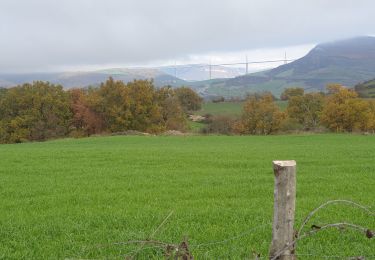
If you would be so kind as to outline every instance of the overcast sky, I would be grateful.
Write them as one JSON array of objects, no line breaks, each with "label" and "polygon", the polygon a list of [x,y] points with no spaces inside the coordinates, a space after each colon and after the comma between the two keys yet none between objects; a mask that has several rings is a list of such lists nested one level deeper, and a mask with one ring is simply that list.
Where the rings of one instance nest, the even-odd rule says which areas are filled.
[{"label": "overcast sky", "polygon": [[156,65],[174,63],[243,61],[245,55],[249,55],[249,60],[257,60],[283,57],[286,50],[290,59],[302,56],[316,43],[362,35],[375,35],[375,0],[369,0],[0,0],[0,73],[9,72],[53,71],[126,66]]}]

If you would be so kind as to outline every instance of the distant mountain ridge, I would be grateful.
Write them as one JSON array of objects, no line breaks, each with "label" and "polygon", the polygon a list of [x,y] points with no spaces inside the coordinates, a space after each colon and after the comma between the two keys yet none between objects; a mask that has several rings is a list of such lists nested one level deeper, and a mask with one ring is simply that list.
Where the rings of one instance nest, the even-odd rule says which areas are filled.
[{"label": "distant mountain ridge", "polygon": [[350,39],[319,44],[303,57],[290,63],[270,70],[238,76],[245,73],[243,69],[223,66],[212,66],[212,76],[213,80],[209,80],[209,64],[198,64],[186,66],[174,66],[150,68],[118,68],[84,72],[15,74],[0,74],[0,87],[8,87],[37,80],[48,81],[56,84],[60,84],[67,88],[76,87],[96,86],[110,77],[127,82],[137,79],[153,79],[157,87],[168,85],[175,86],[191,86],[203,96],[224,96],[228,97],[241,96],[254,92],[269,91],[278,96],[285,88],[298,86],[304,88],[308,91],[322,91],[328,83],[340,83],[351,88],[360,82],[364,82],[375,78],[375,37],[365,36]]},{"label": "distant mountain ridge", "polygon": [[365,36],[344,40],[320,44],[315,47],[305,56],[295,61],[267,71],[251,74],[217,82],[195,86],[200,91],[204,88],[204,95],[219,95],[230,96],[243,95],[248,92],[270,91],[278,96],[286,87],[295,86],[299,86],[311,91],[314,90],[323,90],[328,83],[340,83],[346,86],[352,87],[359,82],[369,80],[375,77],[375,37]]},{"label": "distant mountain ridge", "polygon": [[[127,82],[137,79],[153,79],[157,87],[168,85],[174,86],[189,85],[189,81],[199,81],[206,80],[210,77],[209,72],[209,64],[193,64],[189,65],[166,66],[151,68],[116,68],[93,71],[73,72],[49,73],[10,74],[0,74],[0,87],[8,87],[38,80],[47,81],[57,84],[60,84],[67,88],[78,87],[85,87],[91,85],[98,85],[110,76],[117,80],[121,80]],[[245,70],[241,68],[236,68],[216,65],[212,66],[211,73],[212,78],[232,78],[244,74]]]},{"label": "distant mountain ridge", "polygon": [[0,74],[0,87],[9,87],[38,80],[44,81],[48,81],[55,84],[60,84],[66,88],[79,87],[96,86],[108,79],[109,77],[113,77],[116,80],[121,80],[125,82],[133,81],[135,79],[153,79],[156,86],[163,86],[168,85],[175,86],[186,85],[187,82],[173,76],[167,74],[156,69],[142,68],[131,69],[125,68],[120,68],[116,69],[110,69],[93,71],[81,72],[44,73],[16,74]]}]

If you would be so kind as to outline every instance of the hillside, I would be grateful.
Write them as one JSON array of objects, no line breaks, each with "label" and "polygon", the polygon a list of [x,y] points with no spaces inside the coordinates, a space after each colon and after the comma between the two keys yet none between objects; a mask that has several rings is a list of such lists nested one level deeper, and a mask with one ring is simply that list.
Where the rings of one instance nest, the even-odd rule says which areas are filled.
[{"label": "hillside", "polygon": [[324,90],[327,83],[339,83],[351,87],[358,83],[371,79],[375,77],[375,37],[367,37],[367,36],[321,44],[312,49],[307,55],[295,61],[267,71],[255,73],[209,84],[201,84],[197,89],[204,89],[204,95],[214,95],[235,96],[242,95],[248,92],[265,91],[269,91],[278,96],[284,88],[292,86],[298,86],[303,87],[308,90]]},{"label": "hillside", "polygon": [[356,85],[355,87],[355,91],[358,93],[360,97],[367,98],[375,98],[375,79],[373,79]]},{"label": "hillside", "polygon": [[141,68],[137,69],[131,69],[121,68],[119,69],[111,69],[94,71],[80,72],[45,73],[15,74],[0,74],[0,87],[8,87],[24,83],[38,80],[47,81],[57,84],[60,84],[67,88],[78,87],[85,87],[91,85],[98,85],[110,77],[112,77],[117,80],[121,80],[127,82],[137,79],[154,79],[155,85],[158,86],[170,85],[174,86],[178,86],[186,84],[186,82],[175,77],[162,72],[156,69]]}]

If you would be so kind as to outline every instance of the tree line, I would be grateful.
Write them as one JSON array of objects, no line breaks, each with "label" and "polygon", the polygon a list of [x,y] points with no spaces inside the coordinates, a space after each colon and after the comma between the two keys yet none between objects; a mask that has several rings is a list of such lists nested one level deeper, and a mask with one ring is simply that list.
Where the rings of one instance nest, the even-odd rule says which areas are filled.
[{"label": "tree line", "polygon": [[[82,137],[100,134],[121,133],[131,130],[156,134],[169,130],[175,130],[184,131],[188,130],[187,114],[200,109],[202,104],[202,98],[188,87],[175,88],[167,87],[156,88],[151,80],[137,80],[127,83],[110,78],[98,87],[64,90],[62,86],[40,81],[22,85],[7,89],[0,89],[0,143],[16,143],[28,141],[41,141],[49,139],[65,137]],[[204,133],[265,135],[295,131],[369,132],[373,133],[375,129],[375,101],[361,99],[355,91],[344,87],[338,84],[327,85],[327,92],[305,93],[303,88],[288,88],[281,94],[281,100],[286,100],[288,104],[285,112],[280,109],[271,93],[254,94],[247,96],[240,119],[227,116],[206,116],[204,120],[206,127],[201,131]]]},{"label": "tree line", "polygon": [[206,121],[208,123],[207,127],[203,129],[203,133],[242,134],[252,134],[265,135],[277,133],[282,133],[294,131],[321,131],[342,132],[367,132],[374,133],[375,129],[375,101],[361,99],[353,89],[349,89],[337,84],[331,84],[327,86],[327,92],[305,93],[304,89],[300,88],[287,88],[281,95],[281,100],[287,100],[288,104],[286,110],[282,111],[276,103],[274,97],[271,93],[255,94],[249,95],[244,104],[241,117],[237,119],[227,116],[220,116],[212,117],[208,115]]},{"label": "tree line", "polygon": [[202,98],[189,88],[185,87],[173,89],[168,86],[156,89],[152,80],[137,80],[127,83],[110,78],[98,87],[91,87],[84,89],[76,89],[64,90],[62,86],[40,81],[0,90],[0,143],[17,143],[27,141],[41,141],[54,138],[69,137],[80,137],[98,134],[123,132],[130,130],[152,133],[158,133],[168,130],[175,130],[184,131],[188,128],[187,119],[187,113],[201,108]]}]

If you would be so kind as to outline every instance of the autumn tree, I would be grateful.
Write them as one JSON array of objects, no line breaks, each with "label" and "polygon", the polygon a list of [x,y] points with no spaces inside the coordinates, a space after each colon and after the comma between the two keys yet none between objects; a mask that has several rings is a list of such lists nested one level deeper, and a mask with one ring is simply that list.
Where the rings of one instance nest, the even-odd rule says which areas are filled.
[{"label": "autumn tree", "polygon": [[90,89],[88,97],[87,102],[90,108],[92,108],[94,112],[100,115],[103,119],[103,127],[110,132],[116,132],[123,131],[129,129],[131,115],[129,111],[129,97],[126,88],[125,84],[121,81],[115,81],[111,76],[106,82],[102,83],[98,89]]},{"label": "autumn tree", "polygon": [[239,132],[243,134],[262,134],[267,135],[275,132],[280,128],[280,124],[284,117],[284,113],[281,112],[278,107],[275,103],[271,94],[265,94],[260,97],[254,96],[250,96],[244,105],[241,121],[235,125],[235,131]]},{"label": "autumn tree", "polygon": [[286,88],[282,93],[280,97],[280,99],[286,101],[284,100],[288,100],[292,97],[296,97],[305,95],[304,94],[304,89],[299,87],[294,87],[296,88]]},{"label": "autumn tree", "polygon": [[88,90],[82,89],[69,89],[71,104],[70,102],[71,109],[73,114],[71,122],[71,135],[76,137],[85,136],[89,136],[93,134],[98,134],[102,132],[104,127],[104,123],[102,118],[100,114],[95,112],[91,106],[90,108],[89,98],[89,94],[93,92]]},{"label": "autumn tree", "polygon": [[174,90],[171,87],[167,86],[161,88],[157,90],[157,95],[158,103],[161,108],[161,112],[164,124],[166,129],[170,130],[174,130],[185,131],[187,128],[187,120],[186,115],[183,110],[182,106]]},{"label": "autumn tree", "polygon": [[110,77],[106,82],[102,83],[99,88],[88,91],[87,97],[85,103],[89,109],[102,118],[104,131],[113,132],[120,132],[130,130],[134,130],[153,133],[158,133],[168,129],[185,131],[187,127],[187,123],[185,111],[182,104],[182,99],[188,105],[193,104],[197,98],[201,99],[195,92],[189,93],[193,90],[188,89],[180,90],[169,87],[165,87],[158,89],[155,88],[152,80],[135,80],[126,84],[121,81],[116,81]]},{"label": "autumn tree", "polygon": [[0,91],[0,142],[22,142],[28,140],[43,140],[71,135],[76,137],[109,132],[120,132],[131,130],[154,133],[158,133],[168,129],[185,131],[187,127],[187,116],[185,111],[197,108],[201,98],[193,91],[189,89],[175,90],[169,87],[156,89],[151,80],[135,80],[126,84],[121,81],[116,81],[110,78],[98,87],[91,87],[87,89],[75,89],[64,91],[62,87],[45,82],[36,82]]},{"label": "autumn tree", "polygon": [[[168,87],[158,90],[153,86],[153,81],[147,80],[135,80],[126,84],[121,81],[116,81],[110,78],[97,89],[88,94],[88,105],[103,118],[105,128],[110,132],[119,132],[129,130],[135,130],[145,132],[157,133],[169,129],[182,130],[186,129],[186,117],[179,97],[176,91]],[[187,104],[191,104],[190,100]]]},{"label": "autumn tree", "polygon": [[201,109],[202,104],[203,100],[196,92],[191,89],[187,87],[186,87],[175,88],[175,92],[178,98],[183,109],[186,113],[190,111],[196,111],[200,109]]},{"label": "autumn tree", "polygon": [[328,95],[332,95],[337,93],[341,91],[343,87],[341,84],[337,83],[331,83],[326,86],[327,93]]},{"label": "autumn tree", "polygon": [[323,108],[324,96],[320,93],[309,93],[307,94],[292,96],[289,99],[287,109],[287,115],[291,118],[296,120],[306,130],[319,126],[320,120],[320,115]]},{"label": "autumn tree", "polygon": [[51,138],[66,136],[69,131],[69,123],[71,116],[69,96],[63,89],[62,86],[51,84],[47,82],[37,81],[31,84],[26,84],[8,89],[0,100],[0,132],[1,134],[0,141],[4,143],[21,142],[28,140],[45,140]]},{"label": "autumn tree", "polygon": [[135,81],[128,83],[126,88],[129,99],[129,109],[131,120],[130,119],[129,129],[155,133],[162,132],[165,128],[162,119],[161,108],[158,102],[155,88],[152,81],[146,80],[135,80]]},{"label": "autumn tree", "polygon": [[369,103],[365,101],[358,98],[358,94],[353,90],[341,86],[335,85],[330,85],[328,90],[330,94],[326,99],[322,113],[321,118],[322,124],[332,131],[339,132],[343,132],[362,131],[366,131],[369,126],[369,121],[371,118],[371,109]]}]

